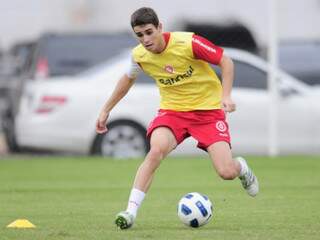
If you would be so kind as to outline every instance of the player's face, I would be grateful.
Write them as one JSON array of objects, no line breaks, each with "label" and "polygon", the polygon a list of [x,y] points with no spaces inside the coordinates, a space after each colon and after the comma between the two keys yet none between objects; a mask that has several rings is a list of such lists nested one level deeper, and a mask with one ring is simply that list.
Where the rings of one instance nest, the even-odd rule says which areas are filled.
[{"label": "player's face", "polygon": [[135,26],[133,29],[140,43],[149,51],[155,53],[159,53],[163,51],[165,47],[165,42],[162,35],[162,27],[160,23],[158,27],[156,27],[152,24],[147,24],[143,25]]}]

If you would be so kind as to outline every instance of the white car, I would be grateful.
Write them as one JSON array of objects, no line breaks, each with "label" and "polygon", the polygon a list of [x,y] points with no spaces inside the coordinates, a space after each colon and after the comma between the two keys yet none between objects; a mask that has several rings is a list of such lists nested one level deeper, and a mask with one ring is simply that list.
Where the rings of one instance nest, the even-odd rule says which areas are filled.
[{"label": "white car", "polygon": [[[22,147],[82,154],[100,154],[105,156],[122,157],[140,157],[144,155],[149,147],[145,137],[146,130],[149,123],[155,116],[159,107],[159,93],[153,80],[143,75],[137,79],[136,83],[125,97],[113,110],[108,120],[109,132],[104,135],[97,135],[95,131],[95,123],[101,108],[113,90],[118,79],[123,74],[129,63],[129,53],[127,52],[105,64],[94,68],[78,76],[65,78],[54,78],[43,81],[39,80],[29,81],[24,90],[19,112],[16,117],[15,131],[18,145]],[[238,154],[267,154],[268,146],[268,115],[270,99],[267,89],[267,70],[268,64],[262,59],[241,50],[231,49],[226,49],[227,55],[233,59],[235,64],[235,76],[233,98],[237,105],[237,111],[227,116],[231,131],[233,151]],[[278,74],[280,99],[277,107],[279,111],[278,141],[281,154],[320,153],[320,109],[317,104],[320,100],[320,96],[308,86],[286,74],[280,71]],[[196,148],[195,140],[189,138],[175,150],[173,154],[198,154],[202,152]]]}]

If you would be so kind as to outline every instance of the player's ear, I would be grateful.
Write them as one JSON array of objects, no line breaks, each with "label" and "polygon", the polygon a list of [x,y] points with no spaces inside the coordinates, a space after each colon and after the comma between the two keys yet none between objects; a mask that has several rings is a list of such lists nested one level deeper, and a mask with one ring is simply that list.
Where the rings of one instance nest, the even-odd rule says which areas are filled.
[{"label": "player's ear", "polygon": [[159,23],[158,28],[159,31],[162,32],[163,27],[162,23]]}]

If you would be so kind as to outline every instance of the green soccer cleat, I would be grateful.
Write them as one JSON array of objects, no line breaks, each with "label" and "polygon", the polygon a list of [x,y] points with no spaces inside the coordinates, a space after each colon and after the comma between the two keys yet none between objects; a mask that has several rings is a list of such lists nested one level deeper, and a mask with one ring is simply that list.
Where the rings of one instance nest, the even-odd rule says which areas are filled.
[{"label": "green soccer cleat", "polygon": [[116,217],[115,224],[116,224],[118,228],[123,229],[127,229],[131,227],[133,225],[134,221],[134,216],[128,212],[124,211],[118,213]]},{"label": "green soccer cleat", "polygon": [[238,157],[237,160],[241,162],[242,162],[242,164],[246,166],[246,171],[244,175],[243,176],[239,176],[239,178],[241,181],[243,188],[246,190],[249,195],[253,197],[257,195],[259,191],[259,185],[257,177],[255,176],[253,172],[249,167],[245,159],[241,157]]}]

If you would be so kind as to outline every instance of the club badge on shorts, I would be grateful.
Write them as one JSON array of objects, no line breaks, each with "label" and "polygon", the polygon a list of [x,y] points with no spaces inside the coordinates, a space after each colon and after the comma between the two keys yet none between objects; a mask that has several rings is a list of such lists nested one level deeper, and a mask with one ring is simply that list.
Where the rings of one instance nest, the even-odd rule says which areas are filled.
[{"label": "club badge on shorts", "polygon": [[222,121],[217,121],[216,124],[216,129],[221,132],[225,132],[227,129],[227,128],[226,124]]}]

